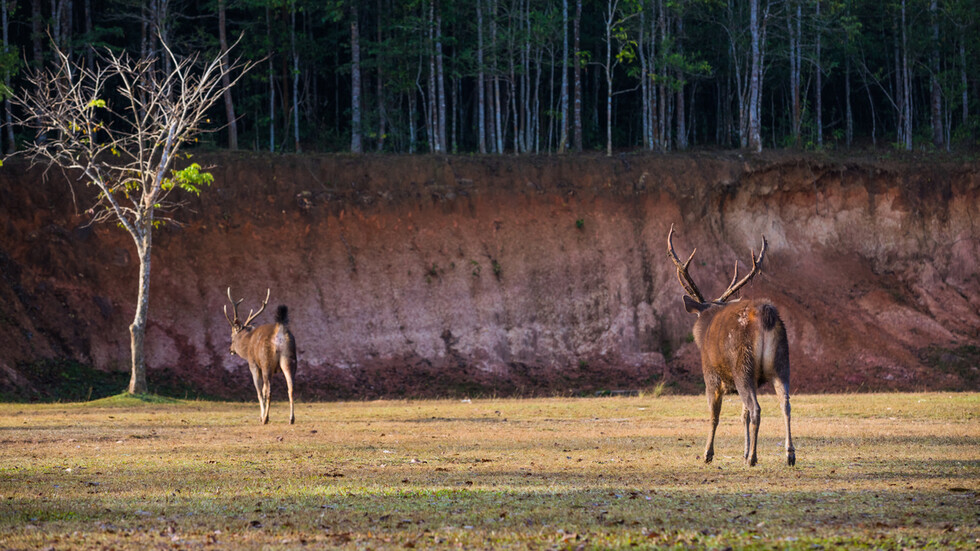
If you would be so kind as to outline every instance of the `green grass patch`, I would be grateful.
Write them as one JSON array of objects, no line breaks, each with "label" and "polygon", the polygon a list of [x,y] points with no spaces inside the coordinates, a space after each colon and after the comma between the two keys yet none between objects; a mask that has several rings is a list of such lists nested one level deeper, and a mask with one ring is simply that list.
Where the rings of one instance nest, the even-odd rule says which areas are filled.
[{"label": "green grass patch", "polygon": [[658,395],[651,392],[633,396],[523,399],[405,400],[297,404],[296,425],[285,424],[289,404],[273,403],[270,424],[258,425],[258,404],[167,400],[119,395],[88,404],[0,404],[0,529],[4,547],[93,549],[200,548],[269,549],[333,548],[350,549],[469,549],[742,548],[762,549],[901,548],[974,549],[980,536],[976,506],[980,489],[980,393],[945,393],[793,396],[797,467],[786,467],[782,445],[782,424],[773,395],[763,396],[758,467],[748,468],[741,459],[742,432],[738,399],[725,400],[713,464],[699,462],[707,426],[704,397]]}]

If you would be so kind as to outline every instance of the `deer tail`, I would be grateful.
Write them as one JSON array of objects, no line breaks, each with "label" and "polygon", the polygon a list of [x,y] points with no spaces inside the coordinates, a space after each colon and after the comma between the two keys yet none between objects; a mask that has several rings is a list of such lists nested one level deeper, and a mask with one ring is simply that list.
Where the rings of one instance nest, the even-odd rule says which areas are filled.
[{"label": "deer tail", "polygon": [[276,311],[275,317],[275,321],[277,324],[285,326],[288,325],[288,307],[284,305],[279,305]]},{"label": "deer tail", "polygon": [[761,312],[764,330],[770,331],[781,321],[777,309],[771,304],[766,303],[761,306]]}]

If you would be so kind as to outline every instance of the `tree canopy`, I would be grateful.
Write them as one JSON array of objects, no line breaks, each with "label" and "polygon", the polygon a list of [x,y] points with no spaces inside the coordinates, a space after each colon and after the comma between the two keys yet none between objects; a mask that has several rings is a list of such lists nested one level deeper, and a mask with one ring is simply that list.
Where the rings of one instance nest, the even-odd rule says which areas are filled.
[{"label": "tree canopy", "polygon": [[[151,0],[37,0],[2,3],[4,51],[0,58],[3,98],[19,88],[27,67],[39,68],[56,63],[59,48],[79,64],[91,66],[100,47],[140,58],[158,57],[164,73],[168,57],[160,44],[169,44],[181,59],[195,53],[211,60],[240,38],[237,54],[258,64],[208,116],[223,131],[209,136],[213,146],[272,151],[332,151],[533,153],[572,150],[678,150],[694,147],[807,148],[856,147],[949,149],[974,146],[980,136],[980,4],[972,0]],[[6,101],[3,146],[7,152],[34,138],[29,128],[17,124],[16,105]]]}]

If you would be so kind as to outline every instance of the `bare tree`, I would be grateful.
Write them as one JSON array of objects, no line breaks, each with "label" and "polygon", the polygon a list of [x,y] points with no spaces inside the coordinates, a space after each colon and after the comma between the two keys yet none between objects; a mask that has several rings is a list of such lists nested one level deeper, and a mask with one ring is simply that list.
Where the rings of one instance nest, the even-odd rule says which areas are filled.
[{"label": "bare tree", "polygon": [[[61,168],[70,179],[96,188],[85,211],[93,222],[113,221],[124,228],[135,242],[140,264],[138,296],[134,320],[131,326],[131,379],[128,389],[131,394],[147,392],[144,346],[150,279],[152,232],[180,206],[175,190],[198,194],[213,178],[195,163],[179,170],[174,167],[182,148],[202,133],[216,129],[204,129],[208,111],[250,67],[250,63],[222,63],[223,54],[199,66],[197,55],[179,59],[161,40],[163,54],[169,58],[169,72],[157,73],[158,58],[135,59],[107,50],[99,54],[96,66],[84,66],[58,50],[53,68],[31,70],[26,77],[26,88],[12,98],[20,117],[14,122],[44,138],[32,141],[21,153],[36,165]],[[224,74],[232,74],[228,85],[221,83]]]}]

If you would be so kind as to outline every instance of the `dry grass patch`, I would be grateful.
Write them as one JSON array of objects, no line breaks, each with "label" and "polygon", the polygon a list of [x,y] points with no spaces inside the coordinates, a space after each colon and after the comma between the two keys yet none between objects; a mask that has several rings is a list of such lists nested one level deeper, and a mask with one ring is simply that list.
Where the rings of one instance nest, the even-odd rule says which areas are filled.
[{"label": "dry grass patch", "polygon": [[270,425],[258,425],[258,405],[191,401],[158,404],[115,398],[96,403],[48,405],[0,404],[0,549],[185,549],[418,548],[447,547],[486,548],[733,547],[818,549],[840,546],[974,548],[979,544],[980,393],[797,396],[792,399],[798,466],[786,468],[781,443],[782,424],[772,396],[764,396],[758,467],[748,468],[741,461],[742,438],[737,400],[727,399],[711,466],[698,461],[707,428],[704,397],[652,397],[392,401],[297,404],[297,425],[284,424],[289,405],[273,404]]}]

